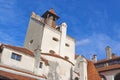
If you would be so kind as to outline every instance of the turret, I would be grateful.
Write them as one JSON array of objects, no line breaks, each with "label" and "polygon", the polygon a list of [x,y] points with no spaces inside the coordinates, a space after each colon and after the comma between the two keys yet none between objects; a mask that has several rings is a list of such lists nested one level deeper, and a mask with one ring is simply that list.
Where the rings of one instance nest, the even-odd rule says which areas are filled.
[{"label": "turret", "polygon": [[50,26],[54,28],[56,28],[56,22],[59,18],[56,14],[54,10],[55,9],[50,9],[50,10],[45,12],[42,16],[45,20],[45,23]]}]

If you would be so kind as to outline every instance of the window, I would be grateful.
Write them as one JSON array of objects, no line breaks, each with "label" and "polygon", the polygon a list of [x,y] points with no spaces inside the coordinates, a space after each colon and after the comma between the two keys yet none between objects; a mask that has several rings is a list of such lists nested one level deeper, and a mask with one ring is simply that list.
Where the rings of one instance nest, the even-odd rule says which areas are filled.
[{"label": "window", "polygon": [[68,60],[70,58],[67,56],[65,56],[65,59]]},{"label": "window", "polygon": [[58,39],[54,37],[52,38],[54,41],[58,41]]},{"label": "window", "polygon": [[11,58],[12,59],[19,61],[21,61],[21,55],[14,53],[12,53]]},{"label": "window", "polygon": [[69,47],[70,45],[66,43],[65,46]]},{"label": "window", "polygon": [[43,62],[40,62],[39,67],[40,68],[42,68],[43,64]]},{"label": "window", "polygon": [[30,40],[29,44],[32,44],[33,42],[33,40]]}]

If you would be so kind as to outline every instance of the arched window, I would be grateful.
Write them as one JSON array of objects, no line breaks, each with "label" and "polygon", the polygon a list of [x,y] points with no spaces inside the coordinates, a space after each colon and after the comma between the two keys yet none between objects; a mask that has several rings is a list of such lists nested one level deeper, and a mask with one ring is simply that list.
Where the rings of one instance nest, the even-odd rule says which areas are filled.
[{"label": "arched window", "polygon": [[116,76],[114,78],[114,80],[120,80],[120,73],[116,74]]},{"label": "arched window", "polygon": [[78,76],[77,78],[76,76],[74,80],[79,80]]}]

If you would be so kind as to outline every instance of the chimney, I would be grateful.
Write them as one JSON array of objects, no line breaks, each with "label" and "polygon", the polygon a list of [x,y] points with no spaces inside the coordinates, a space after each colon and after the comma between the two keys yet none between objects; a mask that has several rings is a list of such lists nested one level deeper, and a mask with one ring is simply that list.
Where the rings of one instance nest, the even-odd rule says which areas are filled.
[{"label": "chimney", "polygon": [[92,60],[94,63],[97,62],[97,55],[94,54],[92,58]]},{"label": "chimney", "polygon": [[111,53],[112,49],[108,46],[106,48],[106,59],[112,59],[112,51]]}]

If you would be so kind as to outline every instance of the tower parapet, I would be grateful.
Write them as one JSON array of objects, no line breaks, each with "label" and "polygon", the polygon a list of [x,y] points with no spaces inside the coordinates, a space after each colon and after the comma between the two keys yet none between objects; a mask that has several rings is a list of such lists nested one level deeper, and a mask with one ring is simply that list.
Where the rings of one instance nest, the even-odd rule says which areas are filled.
[{"label": "tower parapet", "polygon": [[25,42],[24,43],[24,47],[32,51],[33,53],[35,49],[39,46],[42,51],[40,52],[45,53],[49,53],[50,51],[54,51],[54,53],[58,54],[63,57],[68,57],[70,61],[74,62],[75,45],[75,40],[67,35],[67,24],[64,22],[58,26],[57,27],[56,22],[59,18],[56,14],[54,10],[52,9],[51,9],[47,11],[41,16],[38,15],[34,12],[32,12],[29,24],[28,30],[26,36]]},{"label": "tower parapet", "polygon": [[44,18],[43,18],[35,13],[36,12],[32,12],[31,17],[32,18],[40,22],[44,23]]},{"label": "tower parapet", "polygon": [[42,16],[45,20],[45,23],[50,26],[54,28],[56,28],[56,22],[59,18],[59,16],[57,16],[57,15],[54,10],[55,9],[50,9],[50,10],[45,12]]}]

